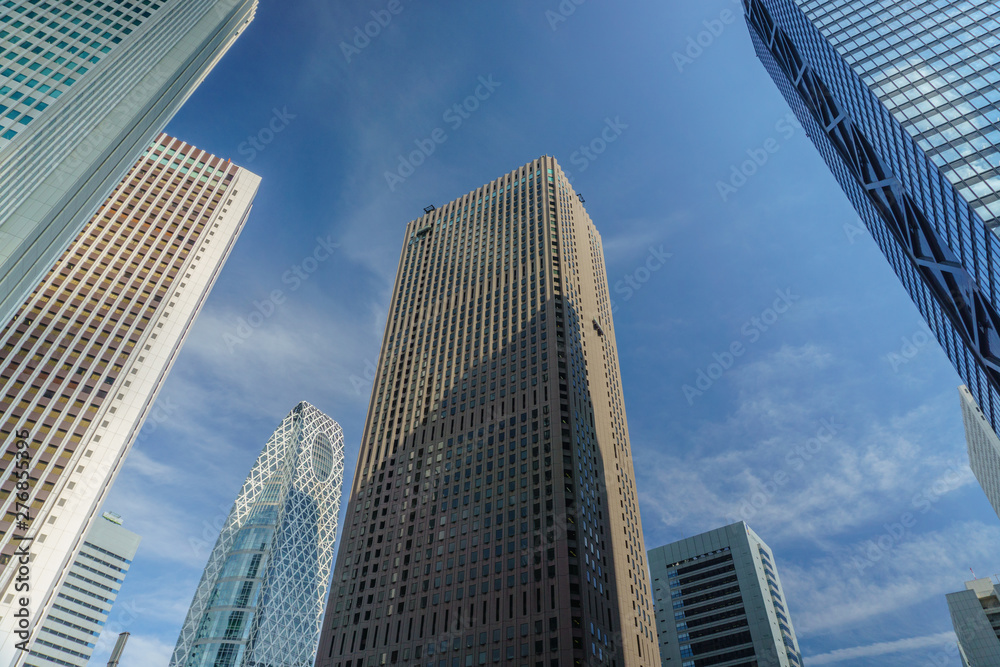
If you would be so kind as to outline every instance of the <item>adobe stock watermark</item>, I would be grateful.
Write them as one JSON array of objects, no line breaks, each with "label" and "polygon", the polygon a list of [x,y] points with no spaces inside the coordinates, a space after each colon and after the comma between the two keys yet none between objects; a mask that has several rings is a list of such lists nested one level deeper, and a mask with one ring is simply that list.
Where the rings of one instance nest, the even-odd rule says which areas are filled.
[{"label": "adobe stock watermark", "polygon": [[544,15],[553,33],[576,12],[578,7],[584,4],[588,0],[561,0],[555,10],[550,9],[546,11]]},{"label": "adobe stock watermark", "polygon": [[233,509],[233,505],[219,504],[218,508],[219,512],[212,520],[204,519],[202,523],[202,529],[200,537],[190,536],[188,540],[189,547],[194,557],[200,559],[208,557],[218,540]]},{"label": "adobe stock watermark", "polygon": [[[621,279],[615,282],[614,287],[615,293],[623,295],[622,302],[627,302],[651,279],[652,275],[658,271],[665,265],[667,260],[673,257],[673,253],[665,252],[661,244],[658,248],[650,246],[645,261]],[[612,313],[616,312],[619,304],[612,299],[611,304]]]},{"label": "adobe stock watermark", "polygon": [[[385,171],[384,175],[390,191],[394,192],[397,186],[405,182],[436,150],[438,146],[445,143],[449,137],[448,132],[442,127],[437,127],[425,138],[413,140],[416,148],[405,155],[398,155],[398,165],[394,171]],[[442,119],[452,131],[457,131],[485,101],[489,99],[502,84],[494,80],[492,74],[478,77],[478,84],[472,93],[460,102],[453,104],[443,112]]]},{"label": "adobe stock watermark", "polygon": [[[855,239],[860,236],[870,236],[867,228],[863,224],[856,224],[852,222],[848,222],[843,224],[843,230],[847,238],[849,243],[853,245],[855,243]],[[860,219],[857,223],[861,223]]]},{"label": "adobe stock watermark", "polygon": [[281,109],[274,108],[270,120],[255,135],[251,135],[237,147],[239,154],[247,157],[247,162],[251,161],[270,144],[274,141],[276,136],[287,128],[291,120],[296,119],[296,115],[289,113],[286,106]]},{"label": "adobe stock watermark", "polygon": [[93,651],[98,653],[112,650],[116,643],[120,633],[127,631],[146,610],[137,606],[135,597],[125,602],[118,601],[113,608],[113,615],[104,626]]},{"label": "adobe stock watermark", "polygon": [[686,384],[681,387],[689,405],[693,405],[696,397],[700,397],[713,386],[715,382],[736,364],[737,360],[745,354],[749,345],[757,342],[780,318],[784,314],[788,312],[801,297],[793,294],[790,289],[775,290],[777,297],[770,307],[766,308],[758,315],[750,318],[741,328],[741,335],[748,340],[745,344],[740,338],[733,341],[725,350],[713,354],[714,361],[708,364],[704,369],[698,368],[694,385]]},{"label": "adobe stock watermark", "polygon": [[[729,522],[745,521],[749,522],[754,516],[772,501],[793,477],[783,467],[771,473],[770,478],[761,483],[758,489],[746,496],[739,502],[736,515]],[[819,420],[821,425],[813,437],[797,445],[785,455],[785,465],[796,472],[800,472],[806,467],[806,463],[811,461],[819,455],[838,433],[839,426],[832,418]]]},{"label": "adobe stock watermark", "polygon": [[372,384],[375,378],[377,370],[377,365],[366,357],[365,362],[365,370],[362,376],[352,374],[349,379],[356,396],[361,396],[364,389]]},{"label": "adobe stock watermark", "polygon": [[177,412],[178,408],[173,402],[170,396],[158,398],[154,404],[139,434],[136,439],[137,442],[144,440],[157,431],[161,426],[169,421],[172,416]]},{"label": "adobe stock watermark", "polygon": [[[782,146],[781,142],[775,137],[770,137],[764,141],[760,147],[746,149],[747,159],[740,163],[731,165],[729,177],[725,180],[717,180],[716,187],[722,202],[727,202],[731,196],[737,193],[763,166],[767,164],[773,155],[779,152]],[[795,135],[796,131],[803,128],[793,113],[789,112],[775,123],[774,129],[785,142]]]},{"label": "adobe stock watermark", "polygon": [[858,546],[858,553],[851,558],[851,564],[860,574],[877,563],[889,558],[894,550],[899,546],[910,533],[911,529],[916,526],[918,517],[915,513],[925,514],[948,493],[956,488],[956,484],[971,473],[965,460],[957,458],[949,462],[945,473],[911,499],[912,511],[902,513],[896,521],[883,524],[883,530],[877,537],[867,540]]},{"label": "adobe stock watermark", "polygon": [[[735,11],[728,9],[723,9],[716,18],[706,20],[702,22],[704,29],[687,38],[685,47],[683,51],[674,51],[672,57],[679,73],[683,73],[685,67],[691,65],[709,49],[723,33],[727,27],[737,21],[738,17],[742,15],[742,10]],[[739,6],[742,0],[730,0],[733,4]]]},{"label": "adobe stock watermark", "polygon": [[925,324],[919,323],[917,331],[910,336],[905,336],[901,337],[901,346],[898,351],[887,354],[886,359],[892,368],[893,372],[898,373],[901,366],[908,364],[919,353],[922,348],[930,343],[936,342],[935,338]]},{"label": "adobe stock watermark", "polygon": [[582,145],[570,155],[570,162],[581,172],[585,171],[597,158],[605,152],[610,144],[615,142],[629,126],[620,120],[620,116],[616,116],[613,120],[609,117],[605,118],[605,124],[600,133],[585,145]]},{"label": "adobe stock watermark", "polygon": [[372,20],[356,26],[352,32],[350,41],[342,40],[339,45],[347,63],[350,63],[355,56],[360,55],[362,51],[370,46],[373,40],[379,37],[390,24],[396,16],[402,13],[405,8],[400,0],[389,0],[384,8],[370,11]]},{"label": "adobe stock watermark", "polygon": [[[236,347],[246,342],[252,335],[254,331],[260,327],[277,312],[279,306],[287,300],[286,292],[281,289],[273,289],[264,299],[252,301],[253,308],[246,316],[238,317],[232,331],[223,334],[223,340],[231,354],[235,352]],[[311,253],[285,271],[281,277],[282,283],[289,286],[288,292],[295,292],[317,271],[321,264],[328,261],[340,244],[327,237],[316,237],[316,244]]]}]

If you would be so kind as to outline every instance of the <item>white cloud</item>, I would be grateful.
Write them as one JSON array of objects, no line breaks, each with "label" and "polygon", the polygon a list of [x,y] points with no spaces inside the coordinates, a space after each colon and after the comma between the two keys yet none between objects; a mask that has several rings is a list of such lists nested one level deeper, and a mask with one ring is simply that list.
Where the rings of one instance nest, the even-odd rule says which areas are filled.
[{"label": "white cloud", "polygon": [[892,517],[891,507],[914,508],[914,497],[930,493],[935,501],[953,491],[975,483],[959,441],[950,450],[936,437],[943,408],[954,407],[935,399],[901,414],[870,414],[860,410],[851,411],[849,424],[843,414],[851,407],[850,384],[833,390],[823,382],[838,365],[831,353],[811,344],[796,347],[784,345],[754,362],[733,369],[731,381],[737,392],[736,407],[725,421],[705,424],[685,437],[684,447],[645,442],[640,434],[632,438],[645,520],[658,519],[666,527],[713,527],[743,518],[770,541],[809,540],[821,545],[873,521]]},{"label": "white cloud", "polygon": [[[878,643],[867,645],[835,650],[827,653],[804,657],[808,665],[820,665],[837,663],[849,660],[906,652],[933,647],[946,646],[954,646],[957,638],[953,632],[945,632],[936,634]],[[951,653],[957,654],[957,647]]]},{"label": "white cloud", "polygon": [[963,574],[971,564],[991,564],[1000,535],[1000,527],[973,522],[954,523],[941,530],[921,532],[923,517],[917,515],[915,524],[902,531],[895,521],[881,527],[851,545],[829,548],[827,555],[805,563],[786,561],[779,556],[780,575],[793,613],[797,632],[801,635],[842,632],[844,628],[857,627],[882,615],[901,609],[921,606],[936,601],[943,606],[945,594],[962,588]]}]

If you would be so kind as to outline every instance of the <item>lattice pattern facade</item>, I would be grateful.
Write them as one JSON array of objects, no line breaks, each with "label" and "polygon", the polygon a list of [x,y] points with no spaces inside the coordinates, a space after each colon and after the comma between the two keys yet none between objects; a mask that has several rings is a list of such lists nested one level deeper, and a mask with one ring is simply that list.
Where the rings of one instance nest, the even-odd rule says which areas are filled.
[{"label": "lattice pattern facade", "polygon": [[333,559],[344,469],[343,432],[337,423],[306,402],[296,406],[269,439],[242,488],[213,549],[185,621],[171,661],[171,667],[249,667],[268,666],[307,667],[314,662]]},{"label": "lattice pattern facade", "polygon": [[[982,47],[998,43],[997,3],[966,0],[957,3],[938,0],[867,0],[811,2],[806,0],[744,0],[748,25],[758,56],[809,134],[994,429],[1000,428],[1000,241],[977,211],[992,212],[998,183],[993,167],[1000,157],[995,129],[984,127],[982,92],[996,83],[996,69],[988,73],[989,84],[980,81],[995,58]],[[885,81],[876,66],[884,56],[913,79],[909,84]],[[894,37],[874,17],[907,26]],[[973,16],[984,21],[974,28]],[[942,147],[945,141],[955,152]]]}]

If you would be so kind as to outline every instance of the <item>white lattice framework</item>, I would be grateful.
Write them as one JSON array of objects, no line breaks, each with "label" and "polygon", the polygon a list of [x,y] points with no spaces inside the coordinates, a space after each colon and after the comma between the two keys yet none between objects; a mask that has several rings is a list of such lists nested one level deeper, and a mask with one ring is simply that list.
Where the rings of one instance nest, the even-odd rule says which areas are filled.
[{"label": "white lattice framework", "polygon": [[304,401],[291,411],[268,441],[240,491],[211,554],[183,626],[169,666],[179,667],[275,665],[310,667],[315,658],[333,559],[344,468],[343,432],[338,423]]}]

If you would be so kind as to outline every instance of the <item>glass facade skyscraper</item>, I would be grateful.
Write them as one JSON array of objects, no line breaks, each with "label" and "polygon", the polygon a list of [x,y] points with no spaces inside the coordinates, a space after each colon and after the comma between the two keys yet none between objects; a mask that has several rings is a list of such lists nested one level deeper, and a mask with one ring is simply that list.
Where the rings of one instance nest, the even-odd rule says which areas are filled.
[{"label": "glass facade skyscraper", "polygon": [[317,667],[365,667],[387,664],[415,667],[466,667],[501,664],[518,667],[655,666],[659,659],[601,236],[556,160],[545,155],[438,208],[431,207],[407,224],[317,660]]},{"label": "glass facade skyscraper", "polygon": [[[14,616],[25,596],[33,634],[37,634],[38,620],[54,602],[54,595],[119,471],[178,353],[247,220],[261,178],[232,163],[163,134],[148,149],[19,309],[16,319],[0,329],[0,465],[0,665],[5,667],[24,653],[15,649]],[[30,591],[17,588],[20,548],[30,551]]]},{"label": "glass facade skyscraper", "polygon": [[276,665],[307,667],[314,662],[334,554],[334,546],[343,482],[343,435],[339,424],[304,401],[293,408],[266,444],[239,493],[210,556],[179,637],[170,667],[258,667]]},{"label": "glass facade skyscraper", "polygon": [[115,187],[253,18],[257,0],[75,0],[6,0],[0,4],[0,326],[4,326]]},{"label": "glass facade skyscraper", "polygon": [[1000,425],[1000,242],[994,230],[1000,220],[1000,66],[1000,4],[985,0],[744,0],[747,21],[757,54],[864,221],[995,431]]}]

